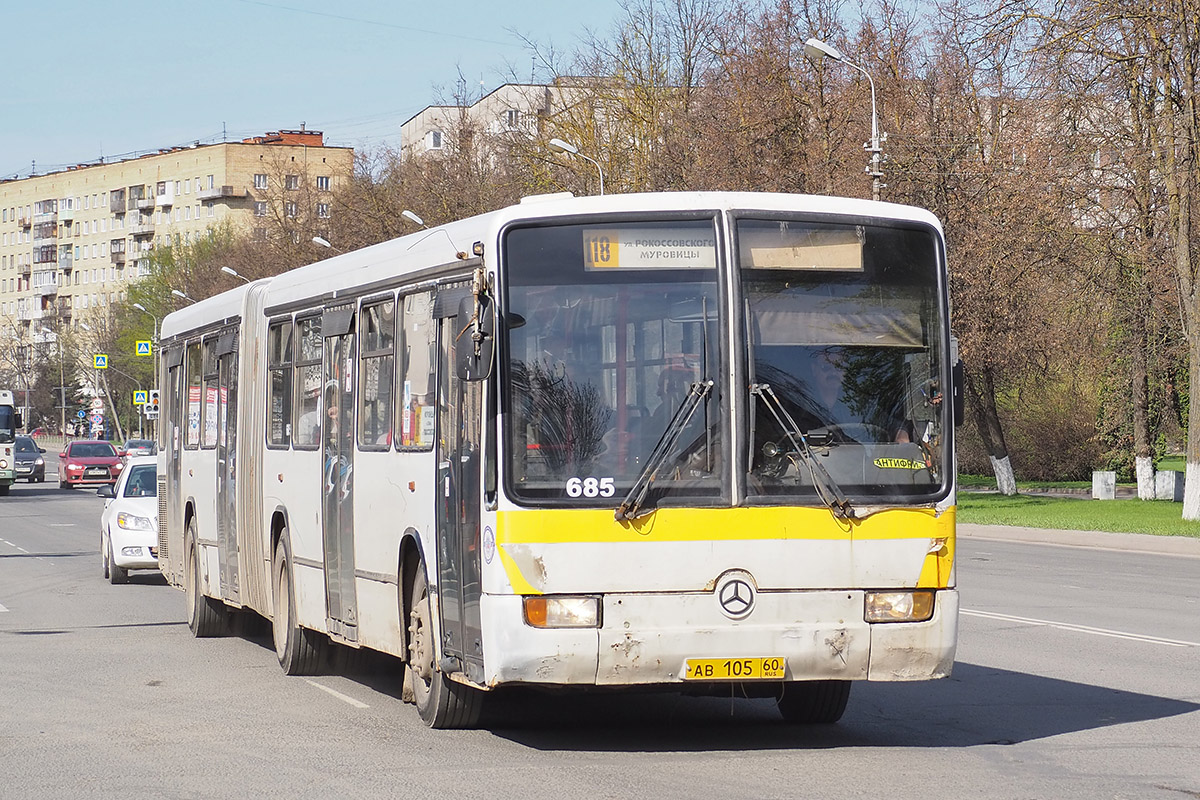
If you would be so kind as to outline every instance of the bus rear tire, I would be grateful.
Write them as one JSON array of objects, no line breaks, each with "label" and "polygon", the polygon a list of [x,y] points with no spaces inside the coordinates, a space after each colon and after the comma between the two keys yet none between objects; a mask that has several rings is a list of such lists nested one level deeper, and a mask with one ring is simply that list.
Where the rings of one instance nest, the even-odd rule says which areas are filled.
[{"label": "bus rear tire", "polygon": [[782,685],[782,693],[777,699],[778,710],[786,722],[793,724],[835,724],[843,715],[846,708],[852,685],[852,681],[828,680],[813,681],[787,682]]},{"label": "bus rear tire", "polygon": [[195,638],[204,638],[220,636],[227,632],[229,614],[222,602],[204,595],[201,586],[196,538],[196,524],[194,517],[188,521],[187,531],[188,543],[186,577],[186,589],[188,626]]},{"label": "bus rear tire", "polygon": [[431,609],[424,567],[420,566],[414,579],[409,598],[409,635],[407,676],[420,717],[432,729],[462,729],[476,727],[482,711],[483,693],[471,687],[448,679],[443,672],[436,668]]},{"label": "bus rear tire", "polygon": [[293,580],[293,567],[288,530],[284,527],[276,548],[273,568],[274,582],[272,633],[276,654],[280,665],[286,675],[318,675],[325,660],[327,639],[318,632],[300,627],[296,621],[296,607]]}]

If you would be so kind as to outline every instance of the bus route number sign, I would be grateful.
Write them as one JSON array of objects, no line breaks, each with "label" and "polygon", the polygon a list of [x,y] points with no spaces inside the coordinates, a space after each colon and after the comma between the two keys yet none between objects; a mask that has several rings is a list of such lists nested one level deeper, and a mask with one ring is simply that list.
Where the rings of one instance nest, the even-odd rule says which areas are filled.
[{"label": "bus route number sign", "polygon": [[713,233],[692,228],[611,228],[601,229],[587,228],[583,230],[584,271],[656,269],[716,269],[716,241]]}]

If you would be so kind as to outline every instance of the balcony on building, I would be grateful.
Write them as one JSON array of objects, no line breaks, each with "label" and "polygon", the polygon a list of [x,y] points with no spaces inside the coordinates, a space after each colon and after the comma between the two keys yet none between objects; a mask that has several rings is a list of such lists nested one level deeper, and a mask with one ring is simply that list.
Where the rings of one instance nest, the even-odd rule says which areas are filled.
[{"label": "balcony on building", "polygon": [[19,321],[26,322],[41,319],[42,313],[40,308],[19,307],[17,311],[17,318]]},{"label": "balcony on building", "polygon": [[136,237],[153,235],[155,229],[153,221],[147,218],[129,226],[128,230],[131,235]]},{"label": "balcony on building", "polygon": [[170,181],[161,181],[156,184],[155,199],[156,205],[160,207],[168,207],[173,205],[174,193],[174,183]]},{"label": "balcony on building", "polygon": [[124,213],[126,209],[126,200],[125,202],[126,192],[124,189],[115,189],[109,191],[109,209],[111,213],[117,214]]},{"label": "balcony on building", "polygon": [[236,188],[231,185],[222,185],[207,189],[201,190],[197,193],[197,198],[202,201],[224,198],[243,198],[247,194],[245,189]]},{"label": "balcony on building", "polygon": [[31,270],[32,266],[30,262],[26,262],[18,265],[18,274],[22,276],[28,276],[31,274]]},{"label": "balcony on building", "polygon": [[22,228],[29,228],[32,224],[32,215],[23,209],[18,209],[17,214],[17,219],[18,225]]},{"label": "balcony on building", "polygon": [[72,309],[69,304],[65,305],[61,304],[61,300],[66,298],[60,298],[60,304],[57,309],[57,314],[59,319],[64,322],[70,322],[72,315]]},{"label": "balcony on building", "polygon": [[110,251],[110,257],[111,263],[115,265],[124,265],[126,262],[126,253],[123,251]]},{"label": "balcony on building", "polygon": [[[131,211],[134,207],[139,210],[152,210],[155,206],[156,202],[154,197],[141,197],[136,200],[136,206],[131,206]],[[132,199],[131,204],[134,202]]]},{"label": "balcony on building", "polygon": [[58,292],[58,286],[55,284],[46,284],[35,288],[35,293],[42,297],[55,296]]}]

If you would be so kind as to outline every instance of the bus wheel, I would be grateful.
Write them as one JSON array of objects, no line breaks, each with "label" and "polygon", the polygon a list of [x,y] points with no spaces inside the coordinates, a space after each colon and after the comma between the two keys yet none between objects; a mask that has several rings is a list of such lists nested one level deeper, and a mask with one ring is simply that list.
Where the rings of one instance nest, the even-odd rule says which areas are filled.
[{"label": "bus wheel", "polygon": [[482,692],[448,679],[445,674],[436,668],[431,609],[426,578],[423,567],[418,569],[409,598],[409,654],[407,674],[420,717],[429,727],[437,729],[470,728],[477,724],[482,710]]},{"label": "bus wheel", "polygon": [[829,724],[837,722],[842,716],[846,708],[851,688],[851,681],[827,680],[788,682],[782,685],[782,693],[777,700],[778,709],[786,722],[796,724]]},{"label": "bus wheel", "polygon": [[202,593],[196,540],[197,534],[194,516],[187,524],[187,539],[188,543],[186,577],[186,591],[188,627],[196,638],[203,638],[221,636],[227,631],[229,616],[223,602],[206,596]]},{"label": "bus wheel", "polygon": [[318,632],[300,627],[296,620],[295,592],[292,580],[293,572],[288,529],[284,528],[276,548],[273,568],[274,584],[272,631],[276,654],[281,667],[286,675],[305,675],[318,674],[324,659],[327,640]]}]

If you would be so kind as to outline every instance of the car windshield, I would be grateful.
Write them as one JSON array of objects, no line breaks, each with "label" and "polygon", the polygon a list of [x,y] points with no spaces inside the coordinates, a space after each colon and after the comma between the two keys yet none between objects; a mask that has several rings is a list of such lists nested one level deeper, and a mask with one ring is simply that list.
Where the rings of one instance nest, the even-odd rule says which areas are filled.
[{"label": "car windshield", "polygon": [[76,458],[98,458],[115,457],[116,453],[112,445],[105,442],[97,442],[93,443],[75,443],[70,446],[69,457]]},{"label": "car windshield", "polygon": [[144,439],[131,439],[125,443],[123,449],[127,451],[138,449],[150,450],[153,445],[152,441]]},{"label": "car windshield", "polygon": [[719,373],[717,251],[712,219],[661,222],[549,226],[513,229],[505,239],[507,356],[507,478],[514,497],[529,501],[616,507],[639,479],[661,439],[670,451],[655,459],[652,503],[675,497],[719,497],[722,492],[719,388],[707,393],[685,421],[681,415],[669,437],[663,435],[693,388]]},{"label": "car windshield", "polygon": [[21,453],[38,453],[39,451],[32,440],[24,438],[18,438],[16,442],[16,452]]},{"label": "car windshield", "polygon": [[749,383],[747,400],[752,436],[747,488],[752,495],[811,496],[821,491],[813,459],[845,494],[884,499],[936,493],[946,476],[948,457],[944,439],[943,386],[944,317],[938,294],[940,253],[932,230],[742,218],[737,225],[739,267],[747,315]]},{"label": "car windshield", "polygon": [[123,494],[124,497],[156,497],[156,465],[151,464],[133,466],[128,475]]}]

